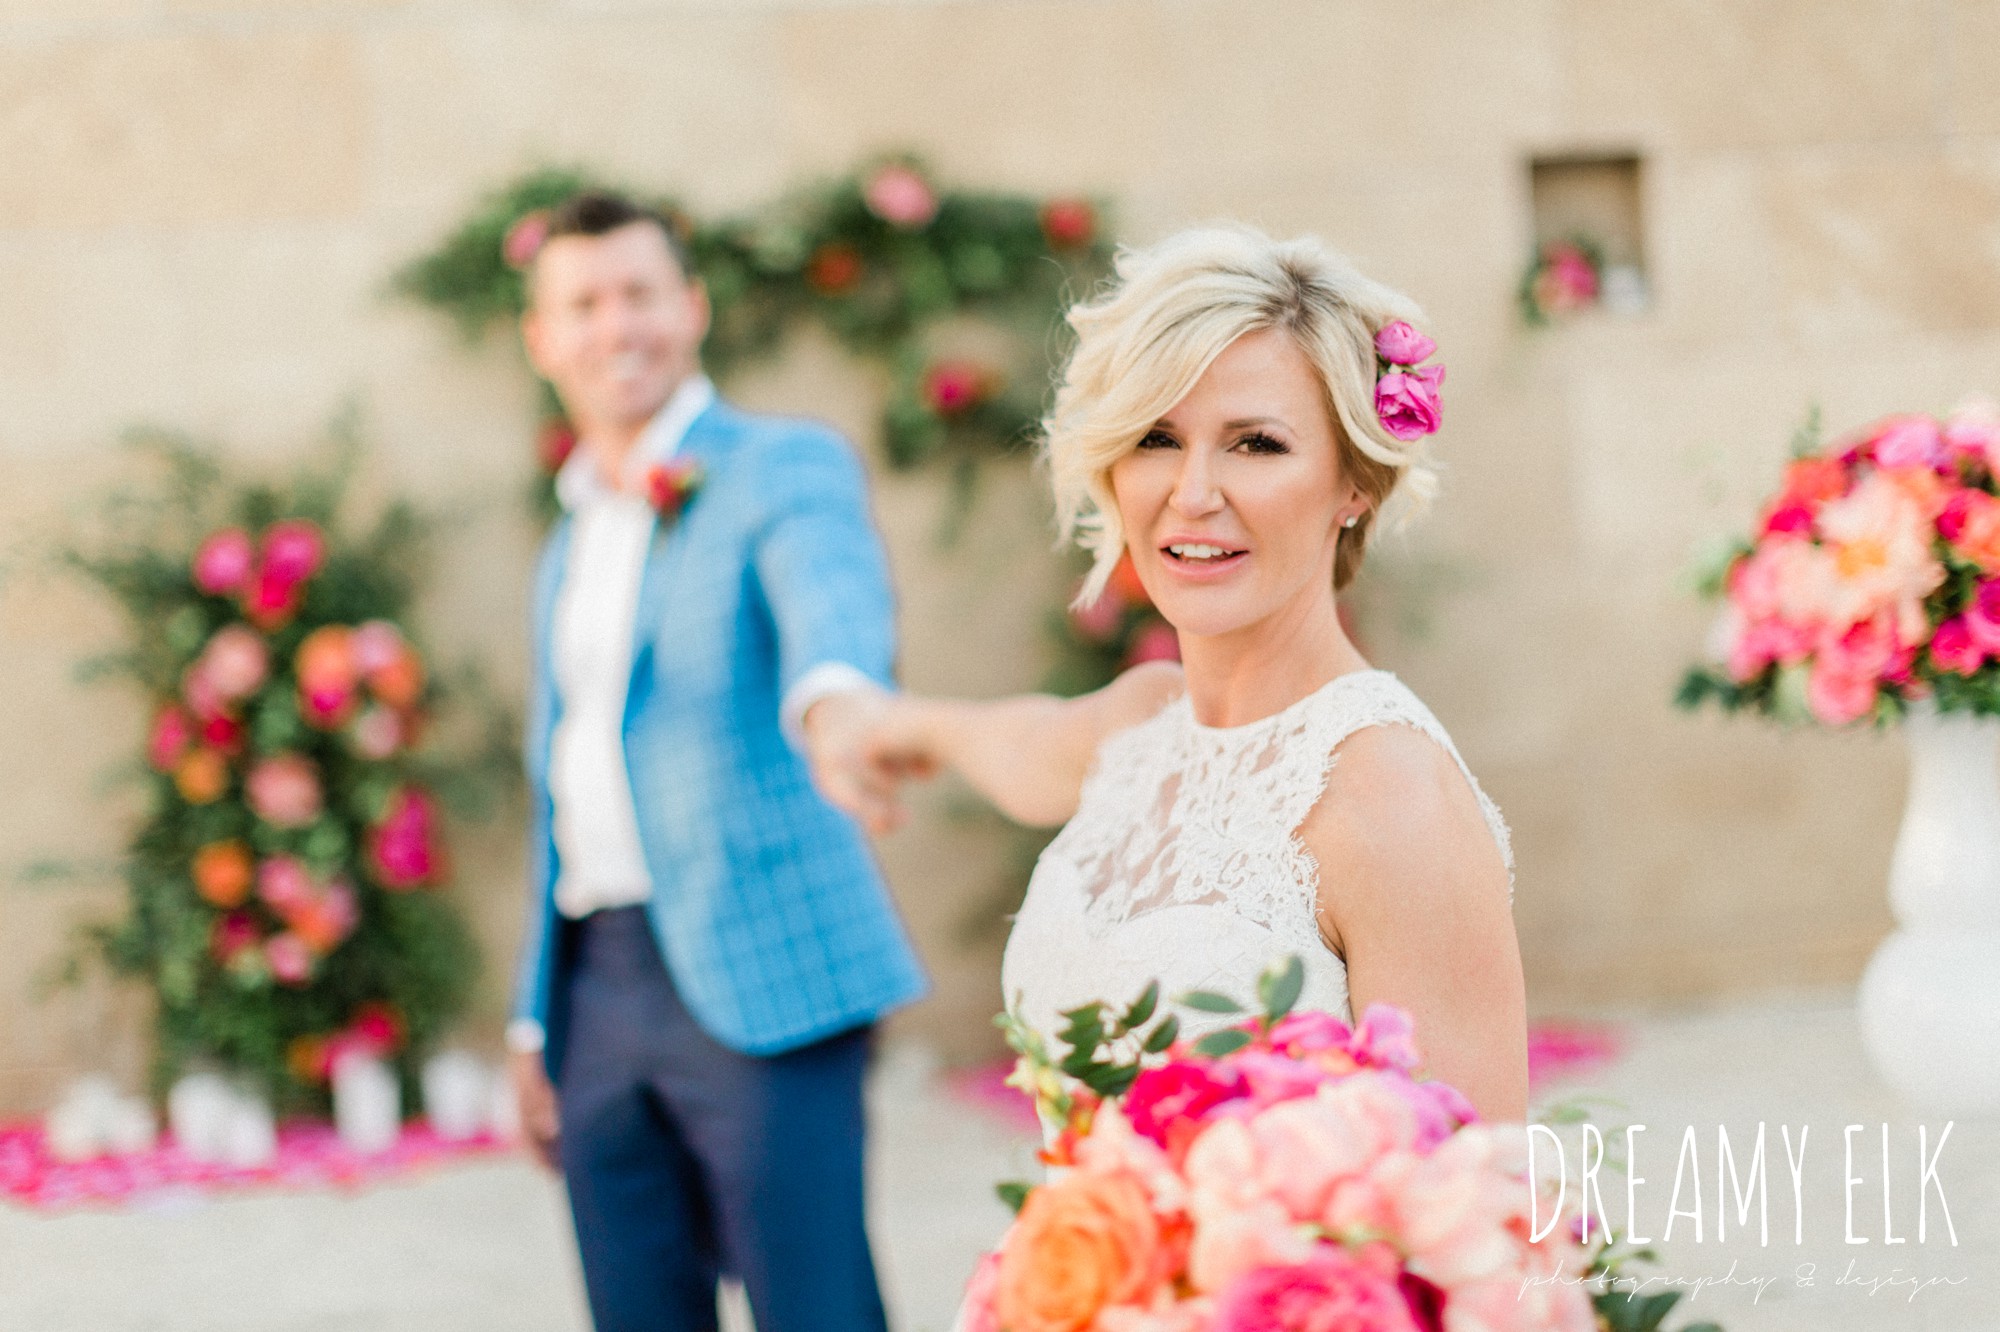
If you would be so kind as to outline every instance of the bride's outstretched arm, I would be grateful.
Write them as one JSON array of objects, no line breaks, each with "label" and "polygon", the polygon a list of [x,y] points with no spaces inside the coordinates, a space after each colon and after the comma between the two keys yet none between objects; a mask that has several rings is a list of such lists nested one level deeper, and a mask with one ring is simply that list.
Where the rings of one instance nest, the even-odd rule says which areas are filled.
[{"label": "bride's outstretched arm", "polygon": [[1299,832],[1322,869],[1319,888],[1321,929],[1346,962],[1351,1002],[1357,1019],[1369,1002],[1387,1002],[1412,1013],[1427,1074],[1456,1086],[1488,1120],[1520,1122],[1526,1116],[1528,1095],[1525,992],[1505,862],[1470,786],[1454,760],[1430,738],[1408,727],[1384,726],[1362,729],[1339,746],[1325,793]]},{"label": "bride's outstretched arm", "polygon": [[816,781],[827,798],[879,834],[900,825],[905,813],[899,794],[906,783],[950,768],[1012,820],[1035,826],[1057,826],[1073,816],[1085,778],[1103,737],[1152,715],[1182,689],[1179,666],[1155,663],[1134,667],[1097,692],[1071,699],[1033,693],[988,700],[964,700],[885,692],[843,695],[816,703],[804,721]]}]

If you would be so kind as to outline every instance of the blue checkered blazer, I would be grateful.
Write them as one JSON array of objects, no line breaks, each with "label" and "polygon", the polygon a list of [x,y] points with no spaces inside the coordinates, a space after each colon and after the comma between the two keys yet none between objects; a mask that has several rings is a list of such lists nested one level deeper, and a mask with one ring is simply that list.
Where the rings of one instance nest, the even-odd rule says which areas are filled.
[{"label": "blue checkered blazer", "polygon": [[[656,533],[641,584],[622,734],[642,843],[654,889],[648,910],[667,965],[691,1013],[722,1043],[751,1054],[777,1053],[860,1024],[919,996],[926,982],[858,827],[817,795],[803,759],[780,733],[780,700],[815,665],[842,661],[888,684],[894,651],[893,604],[882,547],[870,521],[864,473],[845,442],[818,424],[749,415],[718,400],[689,427],[679,453],[702,461],[707,479],[676,522]],[[559,1067],[561,1030],[557,916],[552,895],[557,869],[548,778],[552,733],[562,705],[552,682],[552,622],[570,537],[566,518],[551,531],[539,564],[533,595],[532,682],[524,752],[531,796],[528,917],[513,1015],[543,1023],[551,1069]]]}]

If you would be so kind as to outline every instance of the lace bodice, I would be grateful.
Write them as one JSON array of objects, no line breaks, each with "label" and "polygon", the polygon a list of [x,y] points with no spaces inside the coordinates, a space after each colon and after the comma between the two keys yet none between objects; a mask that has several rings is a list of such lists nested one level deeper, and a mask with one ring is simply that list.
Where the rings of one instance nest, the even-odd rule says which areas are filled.
[{"label": "lace bodice", "polygon": [[1257,974],[1288,954],[1303,958],[1307,981],[1299,1006],[1351,1017],[1344,964],[1324,943],[1316,922],[1318,867],[1296,832],[1322,794],[1342,740],[1366,726],[1409,725],[1436,740],[1464,771],[1512,874],[1508,829],[1433,714],[1388,671],[1368,670],[1337,677],[1304,699],[1263,720],[1230,728],[1201,726],[1184,694],[1148,720],[1106,739],[1083,789],[1076,814],[1040,856],[1006,948],[1002,974],[1006,1000],[1044,1033],[1060,1028],[1059,1012],[1094,999],[1126,1003],[1155,978],[1167,995],[1212,988],[1250,1002]]}]

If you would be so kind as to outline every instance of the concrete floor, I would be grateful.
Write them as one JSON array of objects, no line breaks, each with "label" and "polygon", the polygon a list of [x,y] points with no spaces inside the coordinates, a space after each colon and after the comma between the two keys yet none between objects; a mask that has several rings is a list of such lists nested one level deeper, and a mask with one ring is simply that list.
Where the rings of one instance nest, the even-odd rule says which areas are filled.
[{"label": "concrete floor", "polygon": [[[1959,1243],[1949,1244],[1933,1190],[1928,1242],[1915,1243],[1917,1124],[1929,1125],[1933,1150],[1942,1123],[1899,1106],[1866,1069],[1847,995],[1821,995],[1677,1016],[1626,1016],[1630,1046],[1621,1061],[1550,1094],[1586,1092],[1621,1102],[1595,1110],[1599,1124],[1640,1123],[1640,1227],[1657,1237],[1666,1222],[1683,1130],[1697,1128],[1706,1222],[1701,1244],[1679,1218],[1666,1272],[1712,1282],[1670,1324],[1713,1318],[1735,1332],[2000,1332],[2000,1120],[1956,1121],[1936,1166]],[[135,1212],[43,1216],[0,1206],[0,1332],[584,1332],[586,1321],[559,1188],[527,1163],[485,1161],[358,1194],[263,1195],[220,1201],[181,1197]],[[946,1093],[919,1049],[892,1050],[875,1076],[874,1229],[897,1332],[944,1332],[966,1272],[1006,1221],[991,1182],[1031,1174],[1034,1141],[1013,1126]],[[1759,1120],[1770,1132],[1771,1245],[1731,1235],[1717,1243],[1714,1141],[1720,1123],[1745,1159]],[[1805,1244],[1794,1245],[1792,1187],[1778,1126],[1811,1126],[1803,1171]],[[1845,1239],[1843,1126],[1867,1125],[1856,1139],[1854,1224],[1858,1245]],[[1902,1245],[1883,1243],[1880,1124],[1891,1128],[1891,1229]],[[1625,1186],[1614,1178],[1603,1192],[1614,1223],[1625,1220]],[[1799,1283],[1804,1264],[1814,1264],[1811,1287]],[[1916,1291],[1910,1279],[1948,1282]]]}]

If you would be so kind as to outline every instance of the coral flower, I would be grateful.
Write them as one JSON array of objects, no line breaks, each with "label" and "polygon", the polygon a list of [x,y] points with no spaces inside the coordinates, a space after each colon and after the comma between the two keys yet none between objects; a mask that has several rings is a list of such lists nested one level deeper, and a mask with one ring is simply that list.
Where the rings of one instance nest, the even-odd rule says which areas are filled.
[{"label": "coral flower", "polygon": [[192,861],[191,872],[198,894],[212,905],[226,909],[238,907],[247,899],[253,880],[253,860],[249,847],[238,839],[229,839],[205,844],[198,849]]},{"label": "coral flower", "polygon": [[1098,221],[1095,209],[1088,201],[1080,199],[1056,199],[1045,204],[1041,211],[1040,218],[1045,238],[1051,249],[1061,250],[1082,248],[1091,244],[1097,233]]},{"label": "coral flower", "polygon": [[828,296],[841,296],[851,291],[859,284],[865,269],[863,257],[853,246],[840,242],[828,242],[817,249],[809,260],[805,272],[805,281],[817,293]]},{"label": "coral flower", "polygon": [[1129,666],[1151,661],[1180,661],[1178,633],[1168,624],[1160,620],[1144,625],[1134,636],[1125,664]]},{"label": "coral flower", "polygon": [[1127,1174],[1081,1171],[1032,1191],[1002,1247],[996,1302],[1000,1324],[1010,1332],[1083,1332],[1106,1307],[1140,1301],[1162,1280],[1162,1232],[1144,1187]]},{"label": "coral flower", "polygon": [[175,771],[175,784],[182,798],[192,805],[209,804],[220,798],[228,789],[229,771],[224,755],[212,748],[201,746],[187,752]]}]

